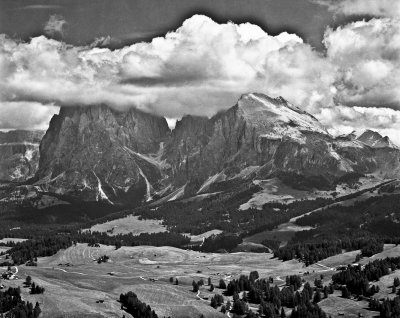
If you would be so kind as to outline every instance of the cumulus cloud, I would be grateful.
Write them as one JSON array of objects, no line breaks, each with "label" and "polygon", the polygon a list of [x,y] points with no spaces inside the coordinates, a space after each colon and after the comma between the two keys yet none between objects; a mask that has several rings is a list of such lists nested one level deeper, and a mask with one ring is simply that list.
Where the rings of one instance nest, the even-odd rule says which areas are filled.
[{"label": "cumulus cloud", "polygon": [[329,29],[325,34],[324,42],[327,49],[328,60],[337,67],[335,86],[337,90],[335,97],[339,104],[400,108],[400,58],[400,19],[373,19],[369,21],[358,21],[339,28],[335,30]]},{"label": "cumulus cloud", "polygon": [[396,0],[311,0],[314,2],[319,4],[328,6],[330,10],[339,13],[347,15],[370,15],[375,16],[396,17],[400,17],[400,2]]},{"label": "cumulus cloud", "polygon": [[42,105],[41,103],[29,102],[0,102],[0,129],[42,129],[44,130],[48,128],[49,121],[54,114],[58,113],[58,107],[51,105]]},{"label": "cumulus cloud", "polygon": [[44,27],[44,31],[48,36],[55,37],[63,37],[64,35],[64,31],[66,24],[67,26],[67,21],[60,15],[55,14],[50,16]]},{"label": "cumulus cloud", "polygon": [[[0,35],[0,103],[0,113],[4,103],[26,102],[61,106],[107,104],[118,109],[125,109],[132,106],[170,118],[178,118],[186,114],[211,116],[220,110],[232,106],[243,93],[254,91],[265,93],[272,96],[283,96],[291,102],[316,115],[330,127],[340,126],[339,121],[343,119],[344,110],[352,111],[354,122],[363,117],[373,118],[378,115],[371,110],[384,114],[383,108],[400,109],[399,81],[400,77],[400,24],[397,18],[384,18],[356,22],[334,29],[327,29],[324,40],[326,54],[319,53],[295,34],[282,33],[273,37],[258,26],[248,23],[238,25],[233,23],[218,24],[206,16],[197,15],[185,21],[177,30],[147,42],[138,43],[115,50],[93,45],[77,47],[42,36],[34,38],[27,42],[20,42]],[[366,109],[364,116],[353,105]],[[366,124],[376,125],[376,121],[363,119]],[[98,43],[109,40],[105,38]]]},{"label": "cumulus cloud", "polygon": [[340,105],[333,108],[323,108],[317,117],[328,127],[330,132],[335,135],[352,132],[354,130],[359,133],[363,132],[366,129],[371,129],[378,132],[383,136],[390,136],[391,140],[400,146],[400,111],[387,108],[365,107],[361,107],[357,106],[353,107],[344,106]]},{"label": "cumulus cloud", "polygon": [[329,83],[333,82],[332,72],[328,71],[331,67],[321,55],[316,52],[297,35],[285,33],[275,36],[270,36],[259,27],[248,23],[239,25],[233,23],[219,24],[204,16],[194,16],[184,22],[180,28],[164,37],[155,38],[149,43],[143,42],[112,51],[106,48],[74,47],[42,36],[34,38],[28,43],[19,43],[5,37],[0,38],[1,52],[0,72],[2,72],[0,82],[2,100],[12,100],[46,102],[53,102],[59,105],[85,105],[103,103],[120,108],[134,106],[169,117],[179,117],[187,113],[199,115],[211,115],[221,109],[233,105],[241,94],[248,91],[261,91],[275,96],[282,95],[298,104],[310,109],[329,102],[331,97]]}]

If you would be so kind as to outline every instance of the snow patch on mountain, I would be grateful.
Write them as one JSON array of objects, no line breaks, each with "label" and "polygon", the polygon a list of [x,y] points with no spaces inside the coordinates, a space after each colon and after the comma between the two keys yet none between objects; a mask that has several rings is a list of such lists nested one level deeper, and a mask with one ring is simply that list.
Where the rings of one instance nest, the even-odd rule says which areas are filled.
[{"label": "snow patch on mountain", "polygon": [[92,169],[93,174],[97,180],[98,184],[98,194],[96,198],[97,201],[101,201],[100,200],[109,202],[110,204],[114,204],[113,203],[108,197],[105,193],[102,187],[102,184],[100,179],[94,171]]},{"label": "snow patch on mountain", "polygon": [[158,155],[154,157],[136,152],[129,148],[125,146],[122,148],[125,150],[130,154],[136,157],[145,161],[150,164],[159,168],[160,169],[166,168],[168,165],[165,160],[161,160],[161,155]]},{"label": "snow patch on mountain", "polygon": [[139,169],[140,176],[141,175],[145,181],[146,185],[146,202],[148,202],[152,200],[151,192],[152,188],[152,187],[146,176],[143,172],[141,168],[137,168]]},{"label": "snow patch on mountain", "polygon": [[184,192],[186,187],[186,183],[185,185],[179,188],[175,191],[169,196],[168,201],[173,201],[183,197],[184,196]]},{"label": "snow patch on mountain", "polygon": [[223,181],[226,179],[226,175],[222,172],[221,172],[209,177],[203,184],[197,192],[197,194],[199,194],[205,191],[207,191],[212,184],[218,182]]}]

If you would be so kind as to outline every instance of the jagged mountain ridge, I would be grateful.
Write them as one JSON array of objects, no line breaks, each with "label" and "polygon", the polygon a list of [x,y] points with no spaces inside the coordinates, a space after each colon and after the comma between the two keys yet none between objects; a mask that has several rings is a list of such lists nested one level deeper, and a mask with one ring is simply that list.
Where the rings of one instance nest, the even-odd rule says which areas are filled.
[{"label": "jagged mountain ridge", "polygon": [[38,168],[39,160],[39,145],[42,138],[46,131],[37,130],[33,131],[23,130],[14,130],[7,132],[0,132],[0,180],[9,181],[15,181],[22,182],[34,176]]},{"label": "jagged mountain ridge", "polygon": [[[350,136],[335,138],[328,133],[315,117],[292,105],[282,98],[273,98],[260,94],[244,94],[236,105],[209,118],[184,115],[171,133],[165,119],[133,109],[121,113],[104,106],[62,108],[59,115],[54,117],[40,147],[41,154],[39,168],[36,178],[36,185],[46,190],[76,196],[86,200],[128,201],[133,198],[147,201],[176,192],[181,195],[205,191],[209,186],[203,184],[233,179],[264,179],[272,177],[285,178],[289,183],[292,177],[322,179],[327,182],[351,173],[379,173],[387,177],[399,174],[399,150],[391,147],[379,148],[371,146]],[[175,200],[178,195],[171,195]]]}]

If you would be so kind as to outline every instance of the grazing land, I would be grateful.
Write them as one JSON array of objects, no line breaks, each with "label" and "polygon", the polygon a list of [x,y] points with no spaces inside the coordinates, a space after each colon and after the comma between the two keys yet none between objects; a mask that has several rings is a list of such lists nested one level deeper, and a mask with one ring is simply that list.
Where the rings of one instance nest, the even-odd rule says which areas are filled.
[{"label": "grazing land", "polygon": [[139,219],[139,216],[129,215],[129,216],[100,224],[96,224],[89,229],[92,231],[101,232],[105,232],[111,236],[121,234],[127,234],[131,233],[134,235],[138,235],[142,233],[156,233],[163,232],[167,231],[166,227],[161,224],[161,221],[157,220],[146,219]]},{"label": "grazing land", "polygon": [[[123,247],[116,250],[114,246],[90,247],[86,244],[77,244],[50,257],[38,258],[38,267],[18,266],[17,280],[2,281],[6,286],[21,287],[23,299],[34,302],[38,301],[42,309],[41,317],[121,317],[125,314],[118,300],[121,293],[132,291],[136,293],[140,299],[151,306],[159,316],[184,317],[224,317],[222,313],[210,306],[210,299],[215,294],[223,294],[218,285],[221,278],[227,283],[243,274],[248,275],[252,271],[258,271],[261,277],[271,277],[277,286],[284,286],[286,275],[299,275],[307,282],[313,285],[315,279],[323,275],[323,284],[328,285],[331,277],[336,271],[336,266],[352,263],[356,252],[343,253],[307,267],[302,263],[295,260],[283,262],[275,258],[269,253],[232,253],[228,254],[205,253],[168,247],[151,247],[147,246]],[[340,298],[340,292],[336,292],[320,302],[321,309],[335,317],[344,313],[346,317],[356,317],[360,313],[366,317],[373,317],[375,313],[368,310],[368,302]],[[45,288],[45,293],[40,295],[31,295],[28,289],[23,287],[23,282],[29,274],[37,284]],[[400,273],[396,272],[382,278],[379,284],[381,291],[375,297],[387,297],[394,277]],[[209,277],[216,288],[211,293],[208,286],[201,286],[198,294],[192,291],[192,281],[203,279],[206,283]],[[369,258],[362,259],[363,263],[398,252],[398,247],[386,244],[384,252]],[[103,255],[109,256],[108,262],[98,264],[96,260]],[[173,283],[169,282],[172,276]]]},{"label": "grazing land", "polygon": [[[303,264],[295,260],[284,262],[272,258],[272,254],[267,253],[259,254],[255,253],[209,254],[166,247],[123,247],[117,250],[112,246],[89,247],[85,244],[78,244],[49,257],[39,258],[37,267],[19,266],[18,280],[6,281],[6,286],[21,286],[27,275],[32,276],[33,280],[46,289],[44,295],[30,295],[28,289],[23,289],[23,298],[34,302],[39,301],[43,312],[41,317],[120,317],[124,314],[117,299],[121,293],[133,291],[162,317],[200,317],[201,313],[207,317],[224,317],[221,313],[210,306],[210,300],[201,300],[192,290],[192,281],[202,279],[207,282],[209,276],[216,287],[221,278],[227,281],[254,270],[259,271],[261,277],[273,277],[276,284],[283,284],[285,275],[304,273]],[[217,288],[211,293],[206,285],[200,289],[199,297],[208,297],[212,294],[223,292]],[[98,264],[95,260],[102,255],[109,255],[109,262]],[[178,279],[179,285],[169,282],[170,277]],[[96,303],[97,300],[104,300],[104,303]],[[318,266],[314,270],[318,271]]]},{"label": "grazing land", "polygon": [[28,239],[16,238],[2,238],[4,239],[0,239],[0,244],[7,244],[9,242],[17,243],[26,241]]}]

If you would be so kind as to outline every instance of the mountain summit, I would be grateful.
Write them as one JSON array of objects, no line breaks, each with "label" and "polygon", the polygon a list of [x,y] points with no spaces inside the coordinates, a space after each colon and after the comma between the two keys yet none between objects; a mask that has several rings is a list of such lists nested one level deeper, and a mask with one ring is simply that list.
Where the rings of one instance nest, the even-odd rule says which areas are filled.
[{"label": "mountain summit", "polygon": [[272,98],[267,95],[256,93],[242,95],[237,104],[237,107],[241,115],[246,121],[251,123],[259,132],[270,132],[272,137],[274,134],[278,139],[285,136],[289,137],[294,137],[303,131],[315,132],[323,134],[327,134],[326,130],[315,117],[295,106],[291,104],[282,97]]},{"label": "mountain summit", "polygon": [[394,148],[398,149],[398,147],[386,136],[384,137],[377,132],[368,129],[368,130],[364,131],[357,139],[365,144],[374,148],[386,148],[384,147],[390,148]]}]

